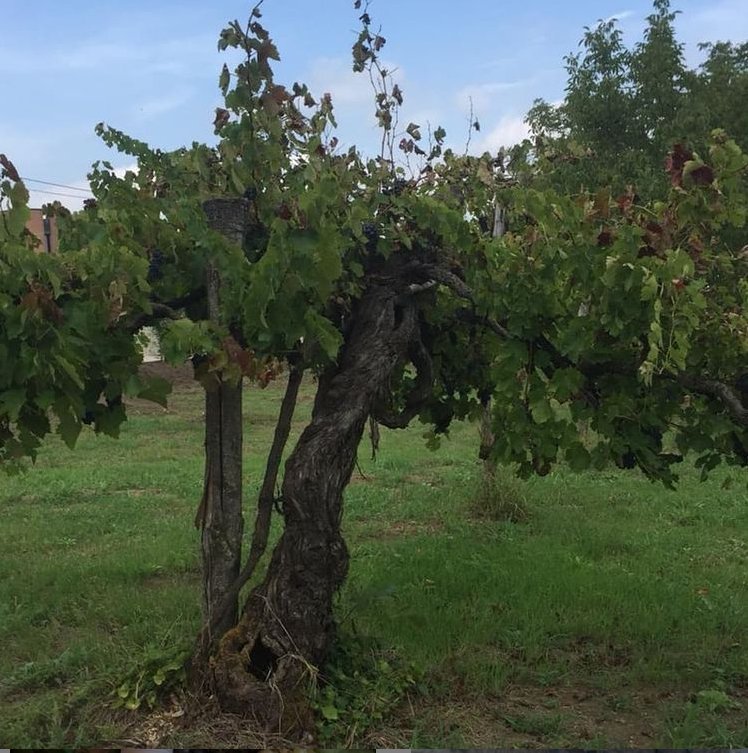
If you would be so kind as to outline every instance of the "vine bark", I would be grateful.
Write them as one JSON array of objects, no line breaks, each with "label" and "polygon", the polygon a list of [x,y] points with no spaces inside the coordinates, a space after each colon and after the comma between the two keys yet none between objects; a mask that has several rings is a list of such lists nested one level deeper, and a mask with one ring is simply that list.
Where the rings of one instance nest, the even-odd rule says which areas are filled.
[{"label": "vine bark", "polygon": [[274,551],[264,581],[250,593],[237,625],[222,636],[212,660],[214,687],[223,710],[253,714],[262,726],[284,732],[307,727],[305,689],[326,655],[334,635],[333,598],[347,575],[349,555],[340,530],[343,492],[354,469],[359,443],[373,406],[386,387],[395,368],[406,360],[419,336],[417,309],[412,299],[403,299],[395,275],[379,274],[359,301],[353,324],[336,366],[321,375],[311,419],[286,463],[281,495],[285,529]]}]

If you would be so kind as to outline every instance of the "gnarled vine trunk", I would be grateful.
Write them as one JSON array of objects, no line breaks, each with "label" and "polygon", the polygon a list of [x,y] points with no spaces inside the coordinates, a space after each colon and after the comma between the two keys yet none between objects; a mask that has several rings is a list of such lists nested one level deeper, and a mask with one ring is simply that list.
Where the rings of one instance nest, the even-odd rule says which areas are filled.
[{"label": "gnarled vine trunk", "polygon": [[212,659],[214,687],[223,709],[253,715],[261,725],[286,731],[305,724],[303,696],[310,673],[323,662],[334,634],[333,597],[347,575],[349,555],[340,531],[343,492],[351,477],[364,427],[375,402],[387,387],[393,369],[404,360],[418,328],[415,304],[401,301],[391,279],[371,285],[358,304],[353,325],[341,353],[339,364],[321,377],[311,419],[286,464],[281,497],[285,529],[273,553],[264,581],[250,593],[238,624],[223,636]]}]

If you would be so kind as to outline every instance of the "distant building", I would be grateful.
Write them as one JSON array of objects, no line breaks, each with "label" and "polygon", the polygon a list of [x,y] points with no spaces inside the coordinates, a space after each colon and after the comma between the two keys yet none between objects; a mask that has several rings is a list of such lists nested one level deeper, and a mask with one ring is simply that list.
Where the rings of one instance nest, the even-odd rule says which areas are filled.
[{"label": "distant building", "polygon": [[158,362],[163,360],[160,350],[158,337],[155,329],[151,327],[145,327],[142,331],[148,338],[148,342],[143,351],[143,362]]},{"label": "distant building", "polygon": [[[40,243],[36,250],[41,253],[56,253],[58,249],[59,239],[57,220],[56,216],[45,216],[41,209],[30,209],[30,217],[26,225],[26,229],[39,239]],[[144,350],[144,362],[162,361],[157,334],[153,328],[148,327],[143,329],[149,340]],[[0,753],[4,753],[4,749],[0,749]]]},{"label": "distant building", "polygon": [[25,227],[40,240],[40,245],[37,250],[46,253],[55,253],[58,248],[59,237],[58,236],[57,219],[53,216],[45,216],[41,209],[29,209],[31,215]]}]

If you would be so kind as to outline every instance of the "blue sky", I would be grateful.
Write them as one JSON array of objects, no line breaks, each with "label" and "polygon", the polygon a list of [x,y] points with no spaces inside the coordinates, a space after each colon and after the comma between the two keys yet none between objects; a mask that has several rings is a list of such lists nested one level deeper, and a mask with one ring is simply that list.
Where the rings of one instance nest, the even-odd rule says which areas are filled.
[{"label": "blue sky", "polygon": [[[129,0],[125,3],[102,0],[37,0],[33,4],[19,0],[0,0],[0,150],[11,158],[25,177],[82,187],[92,161],[104,158],[123,168],[131,161],[109,150],[93,134],[94,125],[102,120],[164,150],[197,141],[211,141],[213,112],[220,100],[216,82],[223,60],[215,45],[219,31],[230,18],[245,19],[252,4],[243,0]],[[382,58],[393,69],[405,94],[404,120],[445,126],[452,145],[465,146],[470,97],[482,131],[472,135],[471,152],[518,141],[524,134],[523,117],[534,98],[561,99],[565,80],[562,57],[577,48],[584,26],[615,15],[629,44],[638,40],[652,4],[647,0],[530,0],[524,3],[493,0],[373,0],[369,11],[387,39]],[[278,82],[306,81],[315,93],[331,92],[338,116],[340,141],[374,152],[376,140],[369,80],[351,73],[350,50],[359,23],[351,0],[265,0],[262,20],[280,48],[282,60],[276,68]],[[738,42],[748,38],[748,0],[672,0],[673,7],[682,11],[676,24],[690,64],[699,62],[698,42],[728,39]],[[82,201],[33,191],[32,206],[57,198],[76,209]],[[47,190],[74,193],[68,189],[46,186]]]}]

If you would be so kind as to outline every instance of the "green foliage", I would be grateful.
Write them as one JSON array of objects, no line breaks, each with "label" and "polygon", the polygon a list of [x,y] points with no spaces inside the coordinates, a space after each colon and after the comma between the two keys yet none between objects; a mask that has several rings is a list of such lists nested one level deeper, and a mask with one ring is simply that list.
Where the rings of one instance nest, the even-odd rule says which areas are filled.
[{"label": "green foliage", "polygon": [[[102,124],[96,130],[105,143],[134,158],[138,167],[119,177],[108,162],[97,163],[89,176],[96,203],[66,220],[61,255],[39,255],[25,230],[28,195],[12,163],[0,158],[0,462],[7,468],[35,455],[43,438],[54,430],[71,447],[86,426],[115,437],[126,417],[123,397],[165,400],[165,384],[140,378],[140,326],[159,322],[164,353],[174,364],[190,357],[200,380],[249,378],[266,385],[291,353],[318,372],[335,367],[363,293],[372,285],[390,285],[394,300],[413,308],[432,371],[419,415],[435,458],[455,420],[475,417],[489,396],[493,406],[493,460],[516,465],[521,476],[549,476],[532,510],[554,499],[547,517],[534,516],[531,527],[450,520],[451,532],[412,543],[389,542],[374,571],[370,544],[356,542],[365,557],[346,597],[378,629],[384,624],[421,666],[445,656],[452,678],[479,692],[498,691],[518,677],[547,685],[575,669],[630,659],[629,677],[680,676],[709,675],[706,654],[737,653],[742,616],[730,597],[739,586],[713,569],[692,567],[691,550],[704,559],[702,534],[680,531],[729,507],[730,500],[683,503],[637,486],[647,524],[631,525],[633,500],[589,494],[587,507],[560,462],[586,474],[584,482],[610,490],[611,463],[673,486],[677,464],[702,481],[722,463],[748,465],[746,365],[748,358],[747,213],[743,46],[714,45],[700,70],[685,71],[667,0],[657,0],[642,42],[629,51],[613,21],[585,31],[582,54],[567,58],[570,87],[561,108],[538,103],[529,118],[539,140],[510,155],[461,156],[448,148],[444,129],[434,129],[427,149],[420,123],[398,126],[403,93],[379,62],[384,41],[365,10],[353,52],[355,69],[372,75],[383,146],[376,158],[338,150],[332,99],[276,80],[271,64],[281,56],[253,10],[247,26],[234,22],[221,31],[218,48],[242,55],[233,70],[224,65],[217,80],[224,100],[214,119],[216,145],[197,144],[165,153]],[[389,717],[417,685],[414,667],[367,640],[348,636],[339,643],[312,692],[323,742],[350,741]],[[150,707],[184,680],[182,648],[158,650],[117,682],[112,703],[131,709]],[[729,741],[725,718],[735,710],[729,690],[703,685],[683,714],[680,736],[690,723],[714,723],[714,741]],[[231,243],[208,227],[202,201],[217,196],[241,199],[249,221],[243,243]],[[84,659],[70,654],[13,675],[16,687],[25,689],[67,682]],[[387,386],[394,407],[405,407],[418,382],[415,366],[402,359]],[[557,735],[562,717],[509,713],[504,720],[522,734]],[[428,488],[429,515],[440,522],[471,474],[463,468],[443,499]],[[208,317],[204,283],[210,267],[222,277],[220,324]],[[506,497],[490,500],[489,513],[517,519],[524,508]],[[419,507],[415,490],[403,498],[402,516]],[[384,520],[381,491],[366,504]],[[716,537],[717,544],[743,556],[739,545]],[[497,209],[506,217],[504,232],[496,232]],[[52,724],[58,733],[64,722],[55,709]],[[650,525],[654,507],[666,525]],[[596,518],[606,507],[613,507],[610,520]],[[43,608],[26,619],[48,620]],[[704,588],[703,572],[718,585]],[[179,497],[194,497],[194,482]]]},{"label": "green foliage", "polygon": [[[140,326],[166,318],[161,343],[168,360],[176,363],[194,355],[212,358],[213,370],[225,365],[228,376],[249,376],[267,384],[277,368],[252,369],[249,363],[297,348],[303,337],[309,361],[333,359],[341,339],[328,311],[334,284],[343,275],[341,218],[348,210],[339,201],[357,179],[344,160],[332,160],[322,142],[324,131],[333,120],[329,98],[317,104],[305,86],[295,85],[292,93],[274,82],[268,61],[279,56],[254,11],[247,31],[234,23],[222,32],[219,47],[240,47],[247,55],[231,75],[225,66],[220,78],[227,108],[218,110],[216,128],[222,139],[215,149],[198,144],[166,154],[101,123],[96,130],[105,143],[137,159],[137,167],[118,178],[109,162],[96,163],[89,177],[95,198],[82,213],[62,218],[63,231],[61,256],[37,255],[25,227],[28,194],[13,165],[3,157],[3,221],[0,236],[0,464],[13,469],[25,457],[34,458],[42,438],[54,428],[71,448],[85,424],[115,436],[126,416],[120,394],[164,400],[163,384],[147,384],[136,376],[143,344],[133,336]],[[208,228],[200,202],[209,196],[251,195],[252,228],[246,249],[234,247]],[[223,327],[208,321],[203,295],[208,261],[216,265],[225,283],[222,290]],[[356,291],[355,273],[347,284],[348,291]]]},{"label": "green foliage", "polygon": [[27,193],[21,181],[13,182],[7,169],[0,184],[5,221],[0,224],[0,464],[12,469],[25,457],[34,458],[42,438],[54,429],[71,448],[86,423],[99,432],[116,435],[125,416],[121,399],[123,392],[133,396],[164,396],[163,386],[135,377],[141,358],[140,345],[122,325],[128,311],[149,309],[146,263],[126,250],[114,250],[111,246],[101,247],[95,256],[89,248],[62,256],[38,254],[25,228]]},{"label": "green foliage", "polygon": [[311,706],[317,714],[319,741],[325,744],[345,741],[346,748],[371,729],[377,728],[405,699],[408,693],[416,692],[418,675],[414,666],[392,651],[384,650],[373,640],[348,632],[339,636],[328,660],[310,692]]},{"label": "green foliage", "polygon": [[[334,365],[366,286],[379,283],[385,265],[402,270],[393,292],[417,306],[420,340],[432,363],[432,389],[419,410],[432,446],[456,418],[476,417],[481,397],[495,396],[496,460],[518,464],[521,475],[546,474],[561,456],[579,470],[617,461],[671,484],[680,455],[694,450],[705,474],[719,462],[746,463],[747,429],[724,389],[734,391],[745,370],[746,350],[746,156],[726,131],[690,131],[687,141],[670,147],[692,76],[684,67],[667,0],[657,0],[642,42],[629,51],[613,21],[586,30],[580,55],[567,57],[569,84],[566,100],[558,109],[539,102],[528,118],[540,139],[504,163],[504,155],[460,156],[447,147],[444,129],[433,130],[428,150],[418,122],[397,131],[404,94],[378,59],[385,42],[365,9],[353,51],[353,69],[370,73],[383,137],[379,157],[368,160],[354,149],[339,153],[331,96],[315,97],[305,84],[282,85],[270,65],[280,56],[255,7],[246,26],[234,21],[221,32],[218,47],[241,54],[233,70],[224,64],[218,82],[224,101],[215,116],[216,146],[197,144],[165,153],[102,123],[96,129],[105,143],[135,158],[138,167],[118,177],[108,162],[96,163],[89,177],[96,201],[65,221],[63,254],[36,255],[24,227],[27,193],[13,166],[4,157],[1,189],[7,208],[0,234],[0,459],[6,467],[34,454],[44,436],[54,429],[72,447],[85,424],[115,436],[125,416],[121,394],[164,399],[164,387],[137,380],[142,347],[133,335],[144,324],[159,323],[163,351],[172,363],[192,357],[199,380],[250,378],[266,385],[290,353],[318,372]],[[202,201],[215,196],[242,199],[248,228],[241,246],[208,228]],[[733,101],[729,70],[742,82],[743,50],[714,46],[702,73],[724,82],[721,97]],[[406,405],[417,380],[409,363],[399,363],[390,385],[393,405]],[[209,267],[222,277],[219,323],[208,317],[204,284]],[[507,233],[493,232],[499,208],[507,220]],[[582,425],[593,431],[594,443],[580,442]],[[678,452],[662,445],[667,433]]]},{"label": "green foliage", "polygon": [[63,650],[58,656],[48,660],[40,659],[23,663],[13,672],[3,680],[3,692],[12,692],[40,690],[46,687],[58,687],[78,675],[88,658],[87,652],[74,647]]},{"label": "green foliage", "polygon": [[145,707],[152,709],[172,692],[184,684],[186,678],[185,663],[192,652],[190,647],[179,646],[166,650],[161,647],[140,658],[137,666],[123,678],[111,694],[113,707],[134,711]]},{"label": "green foliage", "polygon": [[[743,228],[747,203],[742,180],[748,161],[734,141],[715,131],[708,161],[681,148],[670,156],[671,191],[667,200],[645,208],[625,193],[615,198],[605,189],[592,196],[567,197],[531,188],[505,188],[516,226],[500,238],[483,241],[489,267],[475,280],[483,309],[506,328],[509,341],[496,349],[491,371],[496,395],[496,454],[519,464],[524,474],[546,470],[562,449],[576,468],[597,467],[630,448],[642,470],[669,483],[675,476],[669,467],[679,458],[662,447],[662,438],[668,427],[674,430],[679,451],[713,452],[743,462],[727,448],[736,429],[743,437],[745,429],[725,422],[719,429],[708,403],[695,395],[687,398],[678,385],[684,373],[720,375],[727,383],[735,383],[747,358],[747,324],[742,284],[748,259],[719,236],[727,228]],[[584,448],[577,441],[579,422],[588,422],[599,438],[595,446]]]},{"label": "green foliage", "polygon": [[697,69],[689,70],[684,63],[683,44],[677,41],[674,23],[678,12],[671,10],[669,0],[655,0],[641,40],[628,48],[614,18],[584,31],[581,52],[566,57],[567,82],[565,99],[557,106],[537,99],[526,117],[535,141],[513,150],[512,169],[521,173],[540,171],[542,184],[573,192],[608,185],[618,194],[631,184],[644,200],[665,198],[669,183],[660,168],[673,143],[682,142],[698,150],[708,141],[711,130],[721,127],[745,149],[748,129],[743,103],[748,89],[748,46],[723,43],[701,45],[708,55]]},{"label": "green foliage", "polygon": [[716,713],[725,712],[735,708],[740,708],[740,705],[733,700],[724,690],[713,689],[699,691],[696,695],[695,703],[698,708],[703,709],[710,713]]},{"label": "green foliage", "polygon": [[748,43],[717,42],[699,45],[706,54],[706,58],[695,72],[690,73],[689,84],[689,103],[679,113],[685,133],[706,133],[715,128],[722,128],[735,139],[743,149],[748,148],[748,114],[741,104],[748,95]]},{"label": "green foliage", "polygon": [[697,741],[702,745],[718,747],[735,747],[742,738],[731,729],[727,719],[729,714],[742,710],[742,706],[723,690],[717,687],[699,691],[686,703],[671,710],[667,733],[669,743],[680,746],[688,739],[690,745]]},{"label": "green foliage", "polygon": [[548,714],[537,712],[530,712],[526,714],[520,714],[512,716],[505,716],[504,720],[511,729],[521,733],[545,737],[558,734],[563,722],[563,716],[559,714]]},{"label": "green foliage", "polygon": [[[648,16],[643,38],[634,48],[630,62],[635,120],[642,135],[639,144],[646,147],[646,157],[651,166],[657,166],[672,144],[690,134],[682,128],[680,116],[686,102],[684,98],[688,92],[688,76],[683,57],[683,44],[676,41],[674,24],[677,13],[670,10],[669,0],[654,0],[652,14]],[[702,130],[701,137],[705,136],[709,130]]]}]

